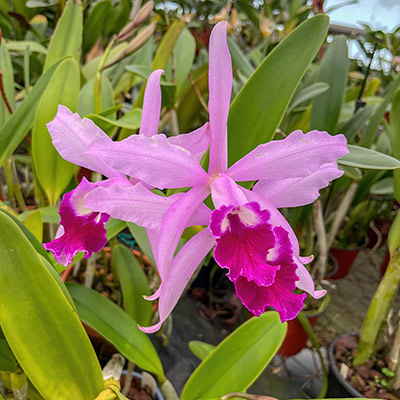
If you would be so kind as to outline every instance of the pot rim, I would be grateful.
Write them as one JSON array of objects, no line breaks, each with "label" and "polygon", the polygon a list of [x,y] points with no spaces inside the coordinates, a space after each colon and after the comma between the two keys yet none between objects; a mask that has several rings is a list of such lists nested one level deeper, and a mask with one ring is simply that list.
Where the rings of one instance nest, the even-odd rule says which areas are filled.
[{"label": "pot rim", "polygon": [[329,345],[328,356],[330,367],[331,372],[332,372],[336,379],[344,388],[348,393],[354,397],[366,398],[359,392],[343,378],[338,369],[336,364],[336,360],[334,356],[334,350],[336,346],[337,341],[341,338],[347,336],[355,336],[359,337],[359,333],[347,333],[336,337]]},{"label": "pot rim", "polygon": [[[165,400],[165,398],[158,386],[158,384],[155,389],[155,396],[156,394],[155,400]],[[134,371],[132,373],[133,376],[138,378],[141,379],[142,375],[141,373]],[[127,374],[127,370],[123,370],[121,375],[125,375]]]}]

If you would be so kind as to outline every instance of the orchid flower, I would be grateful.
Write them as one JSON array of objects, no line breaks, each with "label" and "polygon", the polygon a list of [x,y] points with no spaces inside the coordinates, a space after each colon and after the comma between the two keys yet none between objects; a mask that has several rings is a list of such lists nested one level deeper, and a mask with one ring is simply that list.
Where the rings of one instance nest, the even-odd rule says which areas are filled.
[{"label": "orchid flower", "polygon": [[[183,146],[180,136],[169,140],[163,135],[133,135],[119,142],[111,142],[104,137],[93,140],[84,154],[91,159],[104,160],[109,167],[158,188],[191,188],[168,205],[168,210],[155,215],[151,205],[159,202],[160,195],[143,190],[143,186],[105,185],[97,187],[86,195],[83,204],[85,208],[130,221],[151,229],[151,238],[155,258],[162,282],[158,290],[149,300],[159,299],[159,322],[150,327],[140,327],[143,331],[151,333],[159,329],[177,303],[188,282],[206,255],[215,247],[214,257],[219,266],[226,269],[228,278],[233,282],[237,295],[254,315],[259,316],[269,307],[276,308],[282,321],[294,319],[302,308],[306,294],[292,293],[298,287],[318,299],[325,294],[325,290],[315,290],[313,281],[304,264],[311,262],[312,257],[300,258],[298,241],[291,227],[277,209],[281,207],[296,207],[311,203],[319,196],[319,190],[342,175],[335,161],[348,153],[345,136],[341,135],[332,136],[325,132],[314,131],[304,134],[300,131],[295,131],[282,140],[273,141],[260,145],[230,167],[227,162],[227,123],[232,85],[232,66],[226,39],[226,21],[215,25],[210,37],[209,60],[209,167],[207,172],[200,166],[200,157]],[[207,219],[207,227],[194,236],[175,254],[179,240],[184,230],[192,220]],[[236,182],[257,181],[252,190],[245,189]],[[210,194],[215,208],[212,212],[202,203]],[[201,214],[201,218],[195,218],[195,214]]]},{"label": "orchid flower", "polygon": [[[89,119],[81,119],[78,114],[73,114],[66,106],[59,106],[56,117],[47,125],[53,144],[62,157],[70,162],[95,171],[107,177],[104,181],[93,183],[89,182],[84,178],[74,190],[64,195],[59,210],[60,218],[60,226],[54,240],[44,244],[45,248],[53,253],[57,261],[65,266],[71,263],[78,252],[83,251],[85,258],[91,257],[92,253],[100,251],[107,244],[105,224],[110,218],[108,213],[88,207],[85,201],[87,195],[97,188],[112,187],[117,196],[120,189],[125,188],[125,194],[133,193],[133,202],[122,202],[118,212],[119,218],[130,221],[129,216],[129,208],[141,206],[141,195],[146,195],[146,211],[152,215],[152,220],[148,225],[148,234],[151,239],[154,235],[151,231],[151,227],[158,226],[169,207],[181,194],[168,197],[157,196],[151,193],[148,186],[140,182],[133,177],[129,181],[125,174],[109,166],[107,157],[91,156],[86,153],[92,143],[99,139],[109,147],[113,143],[111,139]],[[139,136],[148,137],[157,134],[160,114],[161,100],[160,77],[163,71],[157,69],[149,77],[146,88]],[[191,133],[177,136],[168,139],[168,143],[178,144],[200,160],[208,146],[208,123]],[[194,215],[188,226],[192,224],[207,223],[207,208],[204,204]],[[133,221],[140,223],[140,218]],[[136,198],[140,203],[135,203]]]}]

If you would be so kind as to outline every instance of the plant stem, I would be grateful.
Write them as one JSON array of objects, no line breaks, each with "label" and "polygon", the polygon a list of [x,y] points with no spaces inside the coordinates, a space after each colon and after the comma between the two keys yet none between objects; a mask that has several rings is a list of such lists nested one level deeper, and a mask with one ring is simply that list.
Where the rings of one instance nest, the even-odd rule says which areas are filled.
[{"label": "plant stem", "polygon": [[326,235],[325,227],[322,210],[322,202],[318,199],[313,205],[313,212],[315,232],[316,232],[319,249],[319,256],[317,261],[314,267],[313,275],[317,274],[317,286],[323,278],[325,274],[327,259],[328,251]]},{"label": "plant stem", "polygon": [[133,370],[134,372],[135,365],[132,361],[128,361],[126,377],[122,391],[121,390],[122,394],[127,395],[130,389],[132,381],[133,375],[132,377]]},{"label": "plant stem", "polygon": [[98,255],[94,254],[89,258],[87,260],[85,278],[84,285],[89,288],[91,288],[93,283],[97,256]]},{"label": "plant stem", "polygon": [[179,398],[177,394],[175,389],[171,383],[167,378],[161,385],[160,388],[166,400],[179,400]]},{"label": "plant stem", "polygon": [[400,276],[400,253],[396,250],[391,256],[387,269],[373,297],[364,320],[359,341],[357,352],[352,365],[357,367],[363,364],[369,359],[374,356],[374,353],[387,319],[392,303],[398,291]]},{"label": "plant stem", "polygon": [[339,228],[349,209],[352,202],[357,189],[357,183],[353,182],[350,186],[342,200],[338,208],[330,230],[327,236],[327,247],[330,248],[333,243]]},{"label": "plant stem", "polygon": [[[398,321],[392,347],[389,355],[390,359],[389,365],[389,369],[395,373],[394,379],[392,383],[394,389],[397,390],[400,388],[400,362],[399,364],[400,358],[400,319]],[[400,317],[400,312],[399,315]]]}]

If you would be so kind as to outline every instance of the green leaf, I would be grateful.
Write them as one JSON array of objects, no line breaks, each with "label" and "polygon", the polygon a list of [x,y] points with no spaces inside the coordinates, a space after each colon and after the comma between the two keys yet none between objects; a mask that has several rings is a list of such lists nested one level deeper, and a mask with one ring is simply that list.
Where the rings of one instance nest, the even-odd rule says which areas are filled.
[{"label": "green leaf", "polygon": [[[393,99],[392,108],[390,114],[390,133],[392,152],[394,157],[398,160],[400,160],[400,89],[395,94]],[[395,198],[399,203],[400,199],[400,171],[393,171],[393,182]]]},{"label": "green leaf", "polygon": [[[14,78],[13,68],[10,55],[3,40],[0,46],[0,69],[2,72],[2,76],[4,92],[6,96],[8,102],[12,110],[15,110]],[[9,119],[11,115],[3,99],[1,99],[0,104],[0,128]]]},{"label": "green leaf", "polygon": [[192,374],[182,391],[181,400],[196,400],[222,396],[231,392],[243,392],[251,385],[263,370],[278,350],[286,334],[286,324],[282,324],[277,313],[272,311],[265,313],[259,317],[252,318],[242,325],[217,346]]},{"label": "green leaf", "polygon": [[156,374],[160,382],[164,382],[165,378],[161,362],[155,349],[147,335],[138,328],[137,322],[113,302],[95,291],[86,287],[80,285],[68,283],[67,286],[76,305],[81,320],[95,330],[110,342],[127,358],[136,364],[141,368],[152,373]]},{"label": "green leaf", "polygon": [[43,223],[40,210],[34,210],[33,212],[29,214],[27,218],[25,219],[24,224],[34,235],[40,244],[43,240]]},{"label": "green leaf", "polygon": [[48,198],[51,205],[55,205],[58,199],[68,185],[71,180],[73,175],[74,165],[67,162],[61,157],[54,147],[49,133],[46,124],[54,118],[57,112],[59,104],[63,104],[74,112],[78,110],[78,99],[80,87],[80,76],[79,65],[75,60],[70,58],[64,61],[57,69],[47,87],[42,97],[37,111],[32,133],[32,154],[36,173],[42,187]]},{"label": "green leaf", "polygon": [[302,104],[320,95],[325,92],[329,89],[329,84],[322,82],[315,82],[310,85],[303,88],[297,92],[297,90],[287,110],[287,115]]},{"label": "green leaf", "polygon": [[0,332],[0,371],[15,372],[19,370],[17,361],[8,344],[2,332]]},{"label": "green leaf", "polygon": [[112,9],[112,5],[110,0],[104,0],[95,4],[88,16],[85,20],[84,24],[83,35],[83,52],[86,53],[91,49],[100,36],[104,28],[104,23],[107,17]]},{"label": "green leaf", "polygon": [[343,126],[338,129],[340,133],[344,134],[349,143],[351,142],[355,136],[360,130],[364,126],[373,110],[373,107],[369,106],[359,111],[350,118],[346,122]]},{"label": "green leaf", "polygon": [[105,123],[113,126],[114,127],[119,127],[131,130],[135,130],[139,128],[142,114],[142,110],[138,108],[134,108],[126,113],[121,118],[117,120],[113,120],[97,114],[89,114],[85,117],[90,119],[97,124]]},{"label": "green leaf", "polygon": [[25,53],[28,46],[29,46],[31,52],[35,52],[39,54],[47,55],[48,49],[39,43],[34,41],[12,41],[10,40],[6,42],[6,46],[9,51],[18,52],[19,52],[23,54]]},{"label": "green leaf", "polygon": [[374,112],[370,117],[368,126],[361,139],[361,146],[365,147],[370,148],[374,142],[376,138],[380,123],[386,112],[388,106],[393,96],[400,84],[400,75],[395,79],[397,80],[392,81],[381,103],[377,106]]},{"label": "green leaf", "polygon": [[[95,112],[94,105],[94,91],[95,79],[91,78],[82,88],[79,97],[79,114],[82,118]],[[111,84],[108,78],[103,73],[101,81],[102,83],[102,110],[106,110],[114,107],[113,93],[113,89]]]},{"label": "green leaf", "polygon": [[[182,31],[186,27],[186,22],[177,20],[172,23],[167,32],[163,36],[155,54],[151,68],[152,70],[161,69],[165,68],[174,48],[175,45]],[[147,86],[143,84],[140,92],[138,97],[135,102],[134,107],[141,107],[143,102],[145,86]]]},{"label": "green leaf", "polygon": [[242,51],[236,42],[235,39],[228,35],[227,40],[229,51],[231,55],[233,65],[242,73],[245,78],[249,78],[254,72],[254,68],[246,56]]},{"label": "green leaf", "polygon": [[123,230],[126,228],[126,222],[124,221],[118,220],[111,217],[109,221],[105,224],[105,228],[107,232],[106,236],[107,240],[110,240]]},{"label": "green leaf", "polygon": [[342,165],[359,168],[365,169],[386,170],[400,169],[400,161],[392,157],[382,153],[372,150],[358,146],[348,145],[349,153],[345,156],[338,160],[338,163]]},{"label": "green leaf", "polygon": [[370,193],[374,195],[393,195],[394,191],[394,186],[393,177],[389,177],[382,179],[372,185],[370,189]]},{"label": "green leaf", "polygon": [[4,163],[17,147],[27,134],[31,128],[33,124],[40,98],[57,68],[65,60],[61,60],[54,65],[43,75],[40,78],[34,87],[26,98],[4,125],[0,128],[0,166],[4,165]]},{"label": "green leaf", "polygon": [[214,350],[216,346],[210,344],[205,342],[193,340],[189,342],[189,347],[192,353],[202,360],[203,360]]},{"label": "green leaf", "polygon": [[302,77],[322,44],[328,29],[329,19],[323,15],[318,15],[307,20],[294,30],[289,36],[279,43],[256,70],[235,98],[230,108],[228,123],[228,130],[229,164],[234,163],[256,146],[272,139],[284,115],[292,96]]},{"label": "green leaf", "polygon": [[112,251],[112,259],[118,275],[122,291],[124,309],[139,325],[144,326],[150,325],[153,313],[152,310],[152,302],[145,300],[143,296],[149,296],[151,293],[146,275],[137,259],[128,248],[121,244],[117,244]]},{"label": "green leaf", "polygon": [[55,31],[51,40],[43,71],[47,71],[51,66],[65,56],[72,56],[75,60],[79,61],[81,52],[83,23],[83,14],[81,0],[69,0],[65,8],[61,17],[58,21]]},{"label": "green leaf", "polygon": [[175,82],[177,89],[177,95],[188,78],[188,75],[191,70],[193,62],[195,57],[196,45],[194,37],[188,29],[184,28],[179,36],[173,51],[174,60],[175,64]]},{"label": "green leaf", "polygon": [[148,257],[154,266],[156,265],[154,257],[152,251],[151,247],[145,228],[142,227],[130,222],[127,222],[127,225],[131,233],[138,244],[143,253]]},{"label": "green leaf", "polygon": [[5,336],[20,365],[34,385],[45,399],[85,400],[94,398],[103,388],[101,369],[89,340],[76,314],[66,299],[59,286],[45,267],[32,246],[18,227],[6,214],[0,212],[0,224],[2,228],[0,232],[0,285],[2,289],[0,308],[0,323]]},{"label": "green leaf", "polygon": [[0,213],[4,213],[5,214],[14,221],[25,235],[26,237],[34,248],[35,248],[36,252],[45,258],[49,261],[50,261],[48,254],[41,243],[37,239],[33,234],[18,218],[4,210],[0,208]]},{"label": "green leaf", "polygon": [[178,108],[177,110],[179,126],[181,132],[188,132],[193,126],[193,125],[197,120],[203,108],[200,102],[194,86],[197,88],[201,96],[207,95],[208,85],[208,65],[205,64],[192,73],[192,78],[194,82],[193,86],[189,80],[181,88]]},{"label": "green leaf", "polygon": [[329,45],[321,63],[318,80],[320,82],[324,82],[329,85],[329,90],[322,95],[313,100],[310,128],[323,131],[327,131],[331,134],[335,134],[338,121],[344,98],[348,72],[348,51],[346,37],[341,35],[335,37],[332,43]]}]

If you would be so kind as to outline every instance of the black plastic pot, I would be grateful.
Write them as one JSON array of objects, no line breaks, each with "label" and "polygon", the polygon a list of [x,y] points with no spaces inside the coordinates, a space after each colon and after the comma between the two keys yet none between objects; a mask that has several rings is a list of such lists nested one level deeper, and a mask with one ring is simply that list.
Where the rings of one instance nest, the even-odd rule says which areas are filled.
[{"label": "black plastic pot", "polygon": [[350,397],[363,398],[364,396],[350,385],[341,375],[337,367],[335,358],[334,357],[334,352],[337,342],[341,337],[346,336],[359,336],[356,334],[346,334],[338,337],[333,340],[330,345],[328,354],[329,364],[330,367],[328,376],[329,382],[329,386],[326,398],[346,398]]},{"label": "black plastic pot", "polygon": [[[156,386],[155,396],[155,400],[165,400],[165,398],[162,393],[160,389],[157,387]],[[142,377],[141,373],[135,372],[134,372],[131,374],[135,377],[139,378],[141,380]],[[122,373],[122,375],[126,375],[127,371],[125,369]]]}]

